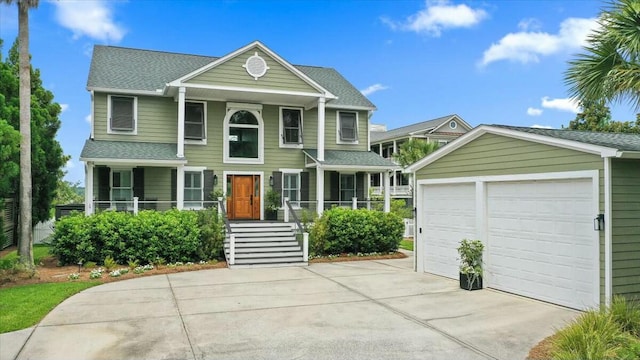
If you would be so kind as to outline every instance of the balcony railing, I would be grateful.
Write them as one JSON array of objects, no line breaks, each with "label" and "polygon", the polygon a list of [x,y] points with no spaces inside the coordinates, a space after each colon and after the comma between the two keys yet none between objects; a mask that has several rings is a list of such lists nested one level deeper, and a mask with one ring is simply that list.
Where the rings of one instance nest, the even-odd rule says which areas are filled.
[{"label": "balcony railing", "polygon": [[[396,186],[390,186],[390,196],[394,197],[395,196],[407,196],[407,197],[412,195],[412,189],[411,185],[400,185]],[[384,193],[384,187],[380,186],[371,186],[372,195],[377,196],[382,196]]]}]

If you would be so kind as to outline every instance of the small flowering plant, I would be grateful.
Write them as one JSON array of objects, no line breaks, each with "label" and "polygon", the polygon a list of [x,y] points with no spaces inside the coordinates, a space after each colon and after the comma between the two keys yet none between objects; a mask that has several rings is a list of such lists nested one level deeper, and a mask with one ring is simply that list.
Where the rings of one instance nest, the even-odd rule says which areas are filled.
[{"label": "small flowering plant", "polygon": [[457,250],[460,257],[460,263],[459,268],[460,274],[467,275],[468,283],[468,287],[470,290],[474,283],[480,284],[481,278],[483,274],[482,261],[484,246],[480,240],[473,240],[463,239],[460,243],[460,245]]},{"label": "small flowering plant", "polygon": [[97,269],[95,269],[91,270],[89,277],[91,279],[97,279],[102,278],[102,277],[104,270],[105,269],[99,268]]},{"label": "small flowering plant", "polygon": [[77,280],[80,278],[80,274],[78,273],[73,273],[68,275],[68,278],[70,281]]}]

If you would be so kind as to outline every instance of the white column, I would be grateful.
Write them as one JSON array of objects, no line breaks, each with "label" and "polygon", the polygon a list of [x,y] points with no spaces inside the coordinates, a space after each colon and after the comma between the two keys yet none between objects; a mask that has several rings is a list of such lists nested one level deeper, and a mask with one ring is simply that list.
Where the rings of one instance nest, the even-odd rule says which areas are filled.
[{"label": "white column", "polygon": [[396,154],[397,152],[397,143],[395,139],[393,142],[393,154]]},{"label": "white column", "polygon": [[284,222],[287,223],[289,222],[289,207],[287,204],[289,200],[289,198],[288,197],[284,197],[283,202],[284,204],[283,208],[284,212]]},{"label": "white column", "polygon": [[384,181],[384,212],[388,213],[390,210],[390,174],[393,174],[394,172],[388,173],[390,172],[385,172],[383,177]]},{"label": "white column", "polygon": [[316,191],[317,207],[317,211],[319,217],[324,209],[324,170],[320,166],[316,166]]},{"label": "white column", "polygon": [[93,163],[87,162],[85,165],[85,215],[89,215],[93,214],[93,196],[94,198],[93,191],[93,187],[94,167]]},{"label": "white column", "polygon": [[177,157],[184,157],[184,137],[185,115],[185,97],[186,89],[180,86],[178,94],[178,118],[177,141]]},{"label": "white column", "polygon": [[318,122],[317,137],[317,160],[324,161],[324,155],[325,133],[325,98],[318,98],[318,119],[317,124]]},{"label": "white column", "polygon": [[184,206],[184,165],[178,165],[177,167],[176,196],[176,200],[177,204],[176,205],[177,209],[182,210]]}]

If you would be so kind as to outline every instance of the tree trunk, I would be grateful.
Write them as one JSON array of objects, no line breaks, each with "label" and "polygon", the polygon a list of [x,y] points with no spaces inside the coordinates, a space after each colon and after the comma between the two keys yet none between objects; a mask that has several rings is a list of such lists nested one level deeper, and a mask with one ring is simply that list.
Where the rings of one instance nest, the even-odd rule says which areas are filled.
[{"label": "tree trunk", "polygon": [[18,35],[19,47],[19,72],[20,86],[19,90],[20,106],[20,131],[21,135],[20,150],[20,220],[19,245],[18,250],[20,263],[30,269],[34,268],[33,252],[32,245],[33,240],[32,231],[32,184],[31,161],[31,90],[29,44],[29,1],[18,1],[19,17],[19,31]]}]

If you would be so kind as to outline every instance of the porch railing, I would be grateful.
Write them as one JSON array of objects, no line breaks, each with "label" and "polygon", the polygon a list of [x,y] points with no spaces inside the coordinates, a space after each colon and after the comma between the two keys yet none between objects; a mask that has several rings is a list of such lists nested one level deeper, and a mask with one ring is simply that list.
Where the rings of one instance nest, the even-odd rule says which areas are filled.
[{"label": "porch railing", "polygon": [[224,250],[225,259],[228,265],[235,265],[235,234],[233,234],[232,229],[229,222],[226,211],[224,198],[219,197],[217,203],[219,216],[221,217],[225,225],[226,234],[225,238],[224,243],[229,246],[229,256],[227,256],[226,248],[222,250]]},{"label": "porch railing", "polygon": [[[390,186],[390,196],[412,196],[412,189],[411,185],[397,185],[395,186]],[[384,187],[380,186],[370,186],[372,196],[373,195],[378,196],[382,196],[384,193]]]},{"label": "porch railing", "polygon": [[296,231],[298,235],[302,236],[303,260],[303,262],[308,262],[309,256],[309,234],[303,226],[297,216],[289,200],[286,196],[284,199],[285,208],[284,206],[284,222],[288,223],[290,217],[292,217],[296,226]]}]

